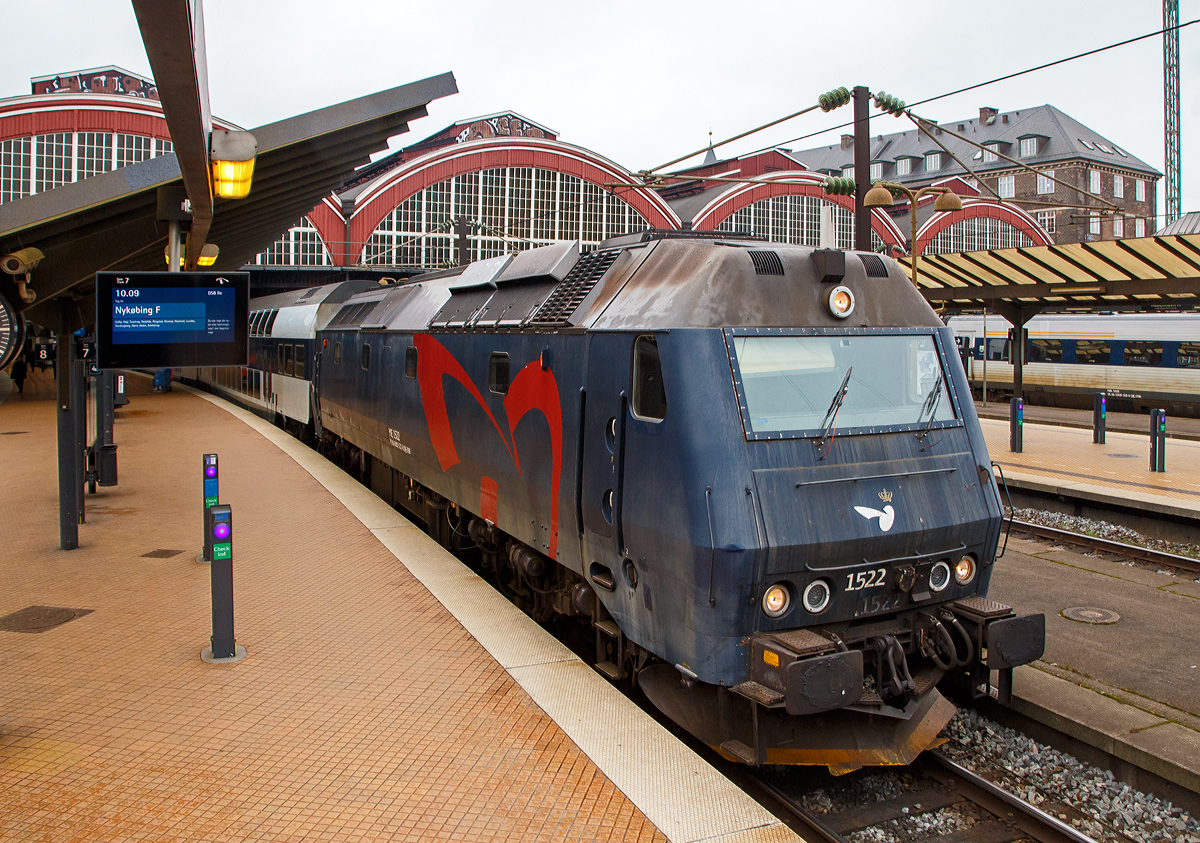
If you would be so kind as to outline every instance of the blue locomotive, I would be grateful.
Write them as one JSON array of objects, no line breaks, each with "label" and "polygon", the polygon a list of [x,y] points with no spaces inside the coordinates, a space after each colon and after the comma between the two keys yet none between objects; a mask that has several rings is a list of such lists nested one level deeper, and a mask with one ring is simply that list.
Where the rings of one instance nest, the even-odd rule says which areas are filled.
[{"label": "blue locomotive", "polygon": [[[935,687],[947,673],[966,674],[976,694],[1011,690],[1011,668],[1041,657],[1044,617],[1022,616],[985,597],[1002,529],[1000,496],[953,337],[893,261],[879,255],[795,247],[688,233],[641,232],[581,254],[573,243],[549,246],[425,275],[399,285],[343,284],[253,301],[252,367],[242,374],[196,373],[305,432],[395,506],[409,511],[446,547],[475,549],[504,592],[540,620],[575,616],[595,632],[597,668],[614,680],[631,679],[667,715],[727,757],[751,764],[823,764],[838,772],[866,765],[907,763],[932,743],[955,709]],[[304,399],[284,394],[304,381]]]}]

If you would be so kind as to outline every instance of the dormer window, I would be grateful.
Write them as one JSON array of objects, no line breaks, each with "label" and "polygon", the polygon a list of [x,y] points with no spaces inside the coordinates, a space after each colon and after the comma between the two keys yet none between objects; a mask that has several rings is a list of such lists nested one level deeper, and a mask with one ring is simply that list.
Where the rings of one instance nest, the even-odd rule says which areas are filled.
[{"label": "dormer window", "polygon": [[986,164],[995,162],[1000,159],[997,154],[1000,150],[1000,145],[997,143],[992,143],[990,144],[985,144],[982,154],[982,162]]},{"label": "dormer window", "polygon": [[870,164],[870,180],[873,182],[877,180],[881,180],[883,177],[883,163],[880,162]]},{"label": "dormer window", "polygon": [[897,176],[902,176],[909,175],[912,170],[912,159],[907,157],[897,158],[895,163]]},{"label": "dormer window", "polygon": [[1032,157],[1037,155],[1039,145],[1037,137],[1026,137],[1019,140],[1019,157]]},{"label": "dormer window", "polygon": [[941,169],[941,152],[933,152],[925,154],[925,167],[926,171],[936,171]]}]

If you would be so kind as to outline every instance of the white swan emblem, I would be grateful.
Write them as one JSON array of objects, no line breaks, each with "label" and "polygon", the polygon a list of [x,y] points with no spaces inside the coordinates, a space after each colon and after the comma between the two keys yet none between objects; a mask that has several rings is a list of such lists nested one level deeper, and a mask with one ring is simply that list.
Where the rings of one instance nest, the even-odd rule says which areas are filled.
[{"label": "white swan emblem", "polygon": [[879,518],[879,525],[882,532],[888,532],[893,525],[895,516],[895,511],[891,505],[886,505],[882,511],[877,510],[869,507],[858,506],[854,506],[855,511],[867,519]]}]

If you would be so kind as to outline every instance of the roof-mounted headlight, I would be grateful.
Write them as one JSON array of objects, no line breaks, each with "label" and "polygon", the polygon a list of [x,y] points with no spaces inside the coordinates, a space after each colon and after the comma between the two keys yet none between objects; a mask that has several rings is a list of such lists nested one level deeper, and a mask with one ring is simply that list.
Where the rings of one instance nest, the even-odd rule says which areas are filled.
[{"label": "roof-mounted headlight", "polygon": [[826,296],[826,306],[830,313],[837,318],[843,319],[849,316],[854,311],[855,301],[852,291],[846,286],[840,285],[831,289]]}]

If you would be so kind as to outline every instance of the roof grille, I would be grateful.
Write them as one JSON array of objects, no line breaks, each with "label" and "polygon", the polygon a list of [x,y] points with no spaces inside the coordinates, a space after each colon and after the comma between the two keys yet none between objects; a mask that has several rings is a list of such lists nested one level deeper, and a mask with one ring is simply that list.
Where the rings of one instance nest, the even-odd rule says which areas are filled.
[{"label": "roof grille", "polygon": [[611,266],[619,254],[619,250],[594,251],[583,255],[538,310],[528,324],[538,326],[566,326],[576,310]]},{"label": "roof grille", "polygon": [[866,276],[874,278],[885,278],[889,277],[888,271],[884,262],[879,256],[871,254],[860,254],[859,258],[865,268]]},{"label": "roof grille", "polygon": [[749,255],[753,262],[757,275],[774,275],[781,276],[785,274],[781,260],[777,252],[762,250],[748,250]]}]

